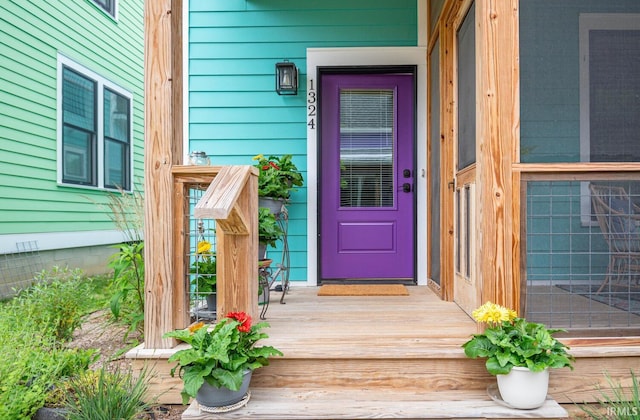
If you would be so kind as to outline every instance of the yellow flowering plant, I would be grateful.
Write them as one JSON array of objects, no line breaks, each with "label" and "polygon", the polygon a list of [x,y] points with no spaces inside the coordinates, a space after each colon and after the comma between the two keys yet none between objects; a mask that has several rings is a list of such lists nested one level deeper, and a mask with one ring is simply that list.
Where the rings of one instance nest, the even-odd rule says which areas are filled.
[{"label": "yellow flowering plant", "polygon": [[211,242],[204,240],[200,240],[197,245],[195,259],[191,266],[190,273],[195,275],[191,283],[196,286],[198,293],[212,293],[216,291],[216,254],[211,251],[212,247]]},{"label": "yellow flowering plant", "polygon": [[564,330],[560,329],[548,329],[544,324],[529,322],[522,318],[517,317],[515,311],[493,303],[487,302],[472,312],[473,318],[478,322],[486,324],[486,328],[482,334],[476,334],[462,346],[467,357],[474,358],[486,358],[486,369],[493,375],[509,373],[514,366],[525,367],[535,372],[539,372],[549,368],[557,368],[568,367],[573,369],[572,362],[576,359],[568,353],[569,348],[551,335]]}]

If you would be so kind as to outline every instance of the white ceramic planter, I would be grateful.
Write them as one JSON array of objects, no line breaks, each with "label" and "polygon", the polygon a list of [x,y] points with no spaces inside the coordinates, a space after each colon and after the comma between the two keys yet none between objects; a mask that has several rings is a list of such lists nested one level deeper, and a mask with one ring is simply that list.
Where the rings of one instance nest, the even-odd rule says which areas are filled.
[{"label": "white ceramic planter", "polygon": [[503,401],[512,407],[520,409],[534,409],[543,405],[547,395],[548,390],[549,370],[547,369],[541,372],[533,372],[524,367],[514,367],[508,375],[497,375],[497,384]]}]

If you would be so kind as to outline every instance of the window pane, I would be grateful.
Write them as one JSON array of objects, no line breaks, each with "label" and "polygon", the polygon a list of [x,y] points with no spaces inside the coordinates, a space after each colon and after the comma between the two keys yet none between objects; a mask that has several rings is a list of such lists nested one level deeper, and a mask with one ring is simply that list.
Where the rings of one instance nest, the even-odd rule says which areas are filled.
[{"label": "window pane", "polygon": [[430,208],[431,212],[430,227],[431,238],[430,257],[430,278],[438,284],[440,284],[440,187],[440,108],[439,51],[439,41],[437,41],[431,53],[430,72],[430,99],[431,103],[430,124],[430,149],[431,153],[430,160]]},{"label": "window pane", "polygon": [[459,83],[458,102],[458,170],[462,169],[476,162],[476,110],[475,103],[476,99],[475,86],[475,6],[472,5],[461,26],[458,33],[458,79]]},{"label": "window pane", "polygon": [[94,161],[93,136],[91,133],[68,126],[64,126],[64,135],[63,150],[63,182],[67,182],[80,184],[95,185],[95,180],[94,173],[92,169],[92,162]]},{"label": "window pane", "polygon": [[115,4],[116,0],[93,0],[97,5],[111,15],[115,17]]},{"label": "window pane", "polygon": [[108,89],[105,89],[104,94],[104,136],[127,143],[129,142],[129,100],[126,98],[113,92]]},{"label": "window pane", "polygon": [[341,207],[391,207],[394,203],[393,185],[394,121],[394,91],[388,90],[343,89],[340,93],[340,165]]},{"label": "window pane", "polygon": [[129,189],[128,159],[128,146],[120,142],[105,140],[105,187],[109,187],[114,188],[121,187],[125,189]]},{"label": "window pane", "polygon": [[65,124],[69,124],[95,133],[95,119],[96,115],[95,110],[95,83],[91,80],[65,67],[63,70],[63,120]]},{"label": "window pane", "polygon": [[592,30],[589,35],[590,113],[590,146],[591,161],[598,162],[640,162],[640,117],[640,46],[640,30]]},{"label": "window pane", "polygon": [[108,89],[104,89],[104,146],[105,150],[104,159],[104,169],[105,187],[130,189],[129,180],[129,174],[130,114],[130,103],[129,99]]}]

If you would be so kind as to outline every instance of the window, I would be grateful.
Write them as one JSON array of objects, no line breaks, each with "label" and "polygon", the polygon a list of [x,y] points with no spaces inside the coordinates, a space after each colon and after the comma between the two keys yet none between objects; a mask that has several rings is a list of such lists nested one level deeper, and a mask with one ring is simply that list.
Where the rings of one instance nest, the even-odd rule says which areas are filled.
[{"label": "window", "polygon": [[62,184],[114,189],[119,188],[131,190],[132,157],[131,136],[132,106],[132,95],[98,75],[63,56],[59,56],[58,63],[59,95],[58,125],[59,131],[58,182]]},{"label": "window", "polygon": [[[586,13],[580,15],[579,39],[580,39],[580,153],[582,162],[640,162],[640,94],[640,14],[594,14]],[[592,215],[590,195],[586,182],[581,185],[582,194],[581,207],[583,225],[596,224]]]},{"label": "window", "polygon": [[580,19],[580,114],[581,161],[590,162],[640,162],[640,101],[640,14],[581,14]]},{"label": "window", "polygon": [[114,18],[118,17],[117,16],[116,14],[117,10],[117,0],[92,0],[95,4],[106,12]]}]

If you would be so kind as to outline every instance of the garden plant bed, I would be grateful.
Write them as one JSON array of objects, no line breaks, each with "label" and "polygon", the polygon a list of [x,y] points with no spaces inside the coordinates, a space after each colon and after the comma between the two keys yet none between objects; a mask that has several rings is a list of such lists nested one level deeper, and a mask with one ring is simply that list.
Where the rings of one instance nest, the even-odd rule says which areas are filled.
[{"label": "garden plant bed", "polygon": [[[132,362],[124,357],[125,351],[135,345],[140,339],[140,333],[133,333],[126,335],[127,327],[114,322],[107,308],[90,314],[79,329],[75,331],[73,340],[69,343],[69,347],[77,348],[96,349],[101,353],[99,359],[92,365],[90,369],[99,369],[104,366],[111,370],[129,371]],[[149,414],[148,419],[161,420],[180,420],[183,413],[189,406],[177,405],[157,405],[153,412]]]}]

